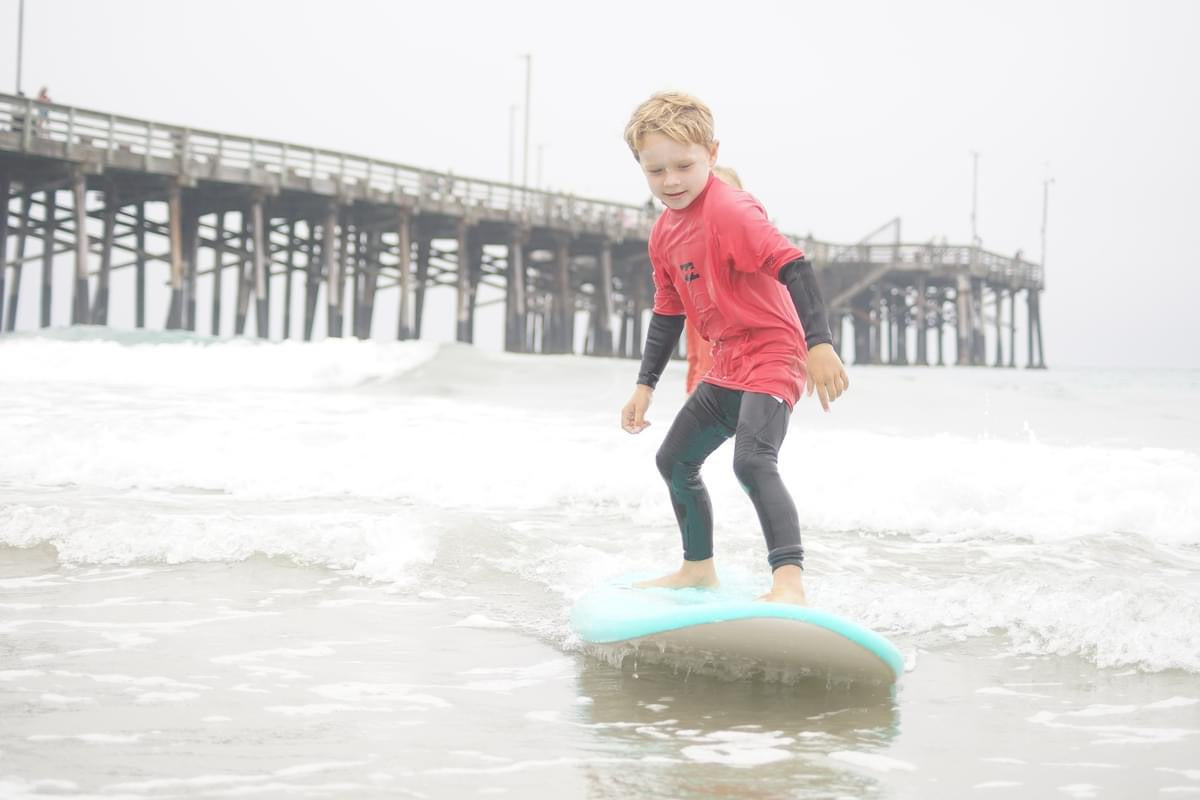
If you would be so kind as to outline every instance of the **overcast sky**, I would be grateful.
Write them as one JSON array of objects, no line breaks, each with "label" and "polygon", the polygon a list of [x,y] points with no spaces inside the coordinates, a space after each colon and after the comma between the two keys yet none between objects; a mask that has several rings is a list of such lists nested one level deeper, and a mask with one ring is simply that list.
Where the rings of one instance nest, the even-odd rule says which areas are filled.
[{"label": "overcast sky", "polygon": [[[850,242],[898,215],[906,241],[970,241],[971,151],[979,151],[978,230],[987,249],[1039,259],[1043,178],[1051,176],[1044,311],[1046,360],[1052,366],[1200,366],[1200,246],[1195,237],[1200,209],[1200,2],[738,2],[468,3],[314,2],[26,0],[24,89],[31,94],[45,83],[55,101],[174,123],[327,147],[465,175],[506,180],[509,173],[509,108],[524,99],[524,52],[533,55],[530,181],[538,177],[536,146],[544,144],[544,185],[586,196],[642,203],[649,192],[621,137],[631,109],[654,90],[676,87],[699,95],[715,112],[721,161],[736,168],[784,231]],[[0,81],[10,93],[16,83],[16,0],[0,0]]]}]

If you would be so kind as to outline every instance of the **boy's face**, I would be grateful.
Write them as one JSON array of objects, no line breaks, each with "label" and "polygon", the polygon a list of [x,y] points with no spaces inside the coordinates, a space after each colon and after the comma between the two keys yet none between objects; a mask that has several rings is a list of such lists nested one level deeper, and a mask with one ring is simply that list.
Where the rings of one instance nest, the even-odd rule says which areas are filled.
[{"label": "boy's face", "polygon": [[658,132],[645,135],[638,151],[639,161],[652,194],[671,209],[682,210],[692,203],[705,187],[717,155],[718,142],[714,141],[709,148],[695,143],[682,143]]}]

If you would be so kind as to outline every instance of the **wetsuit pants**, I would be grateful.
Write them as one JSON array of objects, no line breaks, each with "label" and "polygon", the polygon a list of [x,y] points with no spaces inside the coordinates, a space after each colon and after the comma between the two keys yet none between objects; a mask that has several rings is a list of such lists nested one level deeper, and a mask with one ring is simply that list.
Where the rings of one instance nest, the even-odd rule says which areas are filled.
[{"label": "wetsuit pants", "polygon": [[657,466],[669,488],[672,504],[681,531],[685,560],[698,561],[713,557],[713,518],[710,498],[700,476],[700,468],[707,457],[732,436],[735,440],[733,471],[755,507],[766,541],[771,570],[786,564],[803,565],[803,556],[797,510],[777,470],[778,452],[788,429],[790,407],[770,395],[729,389],[701,382],[677,415],[658,452]]}]

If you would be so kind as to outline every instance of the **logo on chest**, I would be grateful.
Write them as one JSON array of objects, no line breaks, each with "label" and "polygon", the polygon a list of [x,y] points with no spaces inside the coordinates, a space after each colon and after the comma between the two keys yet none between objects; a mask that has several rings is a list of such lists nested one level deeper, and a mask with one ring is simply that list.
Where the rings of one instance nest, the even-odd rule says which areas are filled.
[{"label": "logo on chest", "polygon": [[687,262],[679,266],[682,273],[682,279],[686,284],[699,278],[701,276],[692,262]]}]

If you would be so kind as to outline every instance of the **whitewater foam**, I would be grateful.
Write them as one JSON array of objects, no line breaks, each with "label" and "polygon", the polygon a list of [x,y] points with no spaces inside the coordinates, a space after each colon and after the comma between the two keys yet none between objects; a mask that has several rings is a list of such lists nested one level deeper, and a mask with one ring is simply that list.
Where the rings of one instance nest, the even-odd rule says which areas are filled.
[{"label": "whitewater foam", "polygon": [[[650,431],[630,438],[614,423],[635,366],[621,360],[484,354],[464,346],[331,340],[317,344],[217,341],[189,335],[76,331],[4,338],[6,413],[0,422],[0,547],[53,547],[59,562],[71,565],[165,565],[275,557],[414,588],[426,599],[473,598],[459,625],[528,630],[572,649],[565,610],[584,590],[612,575],[675,565],[679,539],[653,457],[682,392],[674,364],[656,394]],[[854,391],[827,416],[798,408],[780,465],[801,509],[813,602],[893,636],[910,637],[905,659],[915,663],[919,649],[1003,633],[1015,654],[1078,654],[1103,667],[1200,672],[1200,455],[1181,432],[1178,448],[1160,446],[1196,391],[1194,379],[1175,375],[1124,389],[1112,378],[959,371],[916,373],[860,369]],[[715,453],[704,471],[719,524],[716,541],[724,575],[767,577],[757,517],[732,473],[729,447]],[[1137,388],[1157,421],[1142,447],[1126,426],[1119,445],[1102,432],[1068,435],[1097,387],[1110,393],[1094,401],[1103,408]],[[109,633],[113,646],[134,647],[182,622],[121,626],[79,619],[75,624]],[[80,573],[0,579],[0,588],[43,590],[89,579]],[[40,616],[36,604],[8,603],[3,625]],[[349,596],[323,601],[323,608],[384,602]],[[943,408],[919,394],[926,381],[947,395]],[[485,605],[492,594],[510,598],[502,615]],[[1008,407],[1019,407],[1024,423],[1009,425]],[[471,583],[493,580],[485,593]]]}]

